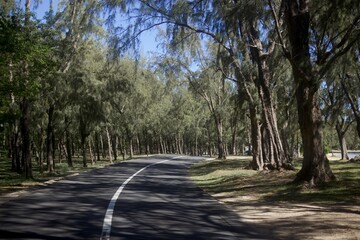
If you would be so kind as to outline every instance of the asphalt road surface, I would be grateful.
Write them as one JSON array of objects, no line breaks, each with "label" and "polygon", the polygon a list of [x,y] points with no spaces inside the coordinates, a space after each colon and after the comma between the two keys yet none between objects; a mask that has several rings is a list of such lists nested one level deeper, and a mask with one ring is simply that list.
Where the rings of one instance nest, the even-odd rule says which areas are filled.
[{"label": "asphalt road surface", "polygon": [[187,239],[191,240],[230,239],[268,239],[256,233],[255,227],[240,221],[238,216],[203,192],[192,183],[188,176],[188,167],[201,158],[172,156],[156,156],[123,162],[107,168],[94,170],[79,175],[66,178],[46,187],[40,187],[32,190],[20,197],[0,205],[0,239],[7,239],[140,239]]}]

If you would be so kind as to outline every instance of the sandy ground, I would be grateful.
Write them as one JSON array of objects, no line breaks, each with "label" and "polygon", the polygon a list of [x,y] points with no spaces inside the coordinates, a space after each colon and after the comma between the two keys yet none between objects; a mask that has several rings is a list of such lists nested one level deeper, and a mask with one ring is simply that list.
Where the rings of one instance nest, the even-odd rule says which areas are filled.
[{"label": "sandy ground", "polygon": [[[360,240],[360,205],[341,205],[341,204],[321,206],[321,205],[283,203],[271,203],[262,201],[255,195],[239,196],[235,197],[225,194],[213,194],[214,198],[236,212],[243,221],[253,224],[256,229],[270,235],[275,239],[284,240],[335,240]],[[331,160],[338,160],[337,157],[327,156]]]},{"label": "sandy ground", "polygon": [[323,206],[308,205],[304,204],[274,203],[269,206],[269,203],[262,203],[257,201],[254,197],[248,196],[244,196],[240,198],[227,198],[217,195],[213,196],[233,210],[235,210],[243,221],[254,224],[256,228],[275,237],[273,239],[291,239],[295,240],[314,239],[345,240],[360,239],[360,206],[347,206],[343,205]]}]

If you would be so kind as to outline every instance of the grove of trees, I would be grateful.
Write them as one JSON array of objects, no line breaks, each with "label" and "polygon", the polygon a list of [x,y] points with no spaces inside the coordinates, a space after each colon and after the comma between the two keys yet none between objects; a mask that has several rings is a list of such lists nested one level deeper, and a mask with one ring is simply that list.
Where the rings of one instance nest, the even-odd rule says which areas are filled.
[{"label": "grove of trees", "polygon": [[[341,149],[342,160],[348,158],[347,149],[360,149],[360,2],[351,0],[252,0],[248,1],[236,0],[151,0],[59,0],[55,10],[50,0],[49,8],[41,19],[37,19],[36,8],[41,1],[12,1],[0,0],[0,150],[12,163],[12,170],[32,179],[33,164],[41,171],[54,172],[56,163],[65,159],[69,167],[73,167],[73,156],[81,154],[83,167],[101,160],[113,161],[138,154],[169,153],[216,156],[224,160],[228,154],[252,154],[252,160],[249,166],[256,170],[294,169],[293,160],[302,156],[302,166],[294,182],[309,182],[311,187],[334,179],[326,154],[332,149]],[[144,31],[157,31],[161,50],[145,57],[139,47],[139,38]]]}]

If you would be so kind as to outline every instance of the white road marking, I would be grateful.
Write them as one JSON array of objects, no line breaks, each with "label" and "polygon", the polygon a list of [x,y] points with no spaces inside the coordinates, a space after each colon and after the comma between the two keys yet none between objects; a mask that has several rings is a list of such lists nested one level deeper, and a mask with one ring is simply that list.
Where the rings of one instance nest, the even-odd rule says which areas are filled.
[{"label": "white road marking", "polygon": [[152,166],[166,162],[175,159],[179,158],[181,157],[177,157],[167,160],[165,160],[151,164],[148,165],[138,171],[126,180],[118,189],[113,196],[108,206],[105,216],[103,224],[102,233],[100,239],[101,240],[110,240],[110,236],[112,221],[114,208],[117,200],[122,191],[127,184],[137,175],[144,170]]}]

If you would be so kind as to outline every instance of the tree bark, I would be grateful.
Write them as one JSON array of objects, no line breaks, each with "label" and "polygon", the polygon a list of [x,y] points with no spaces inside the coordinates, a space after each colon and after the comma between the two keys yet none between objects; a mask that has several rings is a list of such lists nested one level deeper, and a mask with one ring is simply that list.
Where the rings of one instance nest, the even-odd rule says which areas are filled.
[{"label": "tree bark", "polygon": [[83,167],[85,168],[87,167],[87,163],[86,148],[86,138],[87,138],[86,134],[82,133],[81,134],[81,147],[82,151]]},{"label": "tree bark", "polygon": [[130,159],[133,159],[134,154],[133,145],[133,139],[131,138],[129,142],[130,157]]},{"label": "tree bark", "polygon": [[65,132],[65,136],[67,157],[67,163],[69,167],[73,167],[72,156],[72,146],[70,133],[68,128],[69,126],[69,124],[67,116],[65,116],[65,128],[66,126]]},{"label": "tree bark", "polygon": [[262,151],[261,136],[261,131],[260,126],[257,119],[257,110],[255,105],[249,103],[250,120],[251,124],[251,137],[252,151],[252,155],[251,168],[255,170],[259,170],[260,171],[264,169],[264,163]]},{"label": "tree bark", "polygon": [[48,122],[47,129],[46,146],[46,150],[47,164],[48,172],[51,173],[54,171],[54,167],[53,150],[53,120],[54,110],[54,106],[55,105],[51,104],[48,110]]},{"label": "tree bark", "polygon": [[11,141],[10,146],[11,144],[11,152],[12,166],[12,170],[15,171],[20,174],[22,173],[21,165],[20,160],[20,153],[19,136],[18,127],[16,123],[13,123],[12,126]]},{"label": "tree bark", "polygon": [[304,150],[304,157],[301,170],[298,173],[294,181],[297,182],[308,182],[312,186],[335,179],[335,177],[331,170],[329,163],[324,151],[321,129],[322,122],[319,104],[318,92],[319,86],[319,82],[316,78],[311,62],[310,56],[309,39],[310,15],[308,7],[309,1],[305,0],[286,0],[285,15],[285,20],[288,28],[288,32],[291,48],[291,61],[295,83],[297,84],[296,93],[298,116],[298,120],[300,128]]},{"label": "tree bark", "polygon": [[96,153],[97,161],[100,161],[100,154],[99,139],[99,134],[97,131],[95,134],[95,149]]},{"label": "tree bark", "polygon": [[[21,114],[20,125],[22,141],[22,159],[24,170],[24,174],[25,178],[30,179],[28,178],[33,178],[32,167],[31,154],[30,133],[29,112],[30,102],[28,98],[24,96],[22,99],[20,106],[21,110]],[[30,13],[30,5],[31,1],[30,0],[26,0],[25,3],[25,10],[26,8],[25,17],[25,26],[29,25],[31,11]],[[25,82],[28,83],[29,67],[28,63],[25,60],[24,65],[24,74]]]},{"label": "tree bark", "polygon": [[250,51],[254,62],[256,62],[258,71],[258,77],[253,79],[256,81],[254,82],[258,89],[259,97],[261,101],[263,114],[263,126],[266,132],[266,139],[264,138],[267,142],[265,143],[268,147],[266,152],[263,152],[268,154],[266,157],[273,168],[280,169],[287,160],[282,143],[277,125],[277,119],[275,111],[270,88],[272,79],[271,76],[268,63],[269,55],[273,53],[269,46],[266,53],[264,52],[264,48],[262,43],[260,39],[260,34],[256,27],[256,23],[250,22],[249,27],[249,35],[248,37],[251,44]]},{"label": "tree bark", "polygon": [[225,150],[225,148],[223,138],[223,129],[222,120],[220,117],[216,116],[214,116],[214,118],[217,134],[217,143],[218,155],[218,159],[226,159]]},{"label": "tree bark", "polygon": [[89,149],[90,155],[91,165],[94,165],[95,161],[94,158],[95,160],[93,153],[91,139],[89,139],[88,142]]},{"label": "tree bark", "polygon": [[343,125],[337,119],[336,125],[336,129],[338,137],[339,143],[340,143],[341,155],[341,159],[344,160],[349,160],[348,151],[346,142],[345,135],[347,128],[344,132],[343,127]]},{"label": "tree bark", "polygon": [[30,135],[29,120],[29,100],[27,97],[23,97],[21,104],[21,118],[20,123],[21,127],[22,145],[22,157],[24,164],[24,177],[28,179],[33,178],[32,168],[31,153]]},{"label": "tree bark", "polygon": [[108,149],[109,159],[110,163],[113,163],[112,152],[111,138],[107,125],[106,127],[106,131],[108,143]]},{"label": "tree bark", "polygon": [[114,161],[117,161],[118,153],[117,151],[118,147],[119,139],[118,141],[118,136],[113,136],[112,139],[112,145],[111,143],[113,155]]}]

